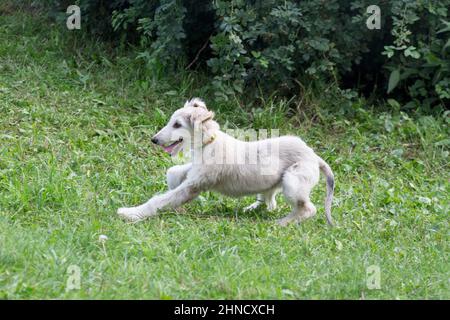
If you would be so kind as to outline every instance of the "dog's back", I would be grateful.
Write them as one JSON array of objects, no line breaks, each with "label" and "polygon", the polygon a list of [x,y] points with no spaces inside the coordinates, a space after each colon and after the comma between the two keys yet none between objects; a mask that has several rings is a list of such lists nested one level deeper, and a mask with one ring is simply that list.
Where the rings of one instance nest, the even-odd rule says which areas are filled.
[{"label": "dog's back", "polygon": [[286,136],[256,141],[246,142],[235,139],[228,136],[222,139],[223,147],[224,152],[220,154],[216,153],[216,157],[209,166],[214,166],[209,170],[214,171],[215,181],[211,188],[221,193],[231,196],[241,196],[251,194],[260,193],[274,188],[280,185],[283,174],[290,166],[301,161],[314,162],[318,167],[317,158],[312,149],[307,146],[300,138],[292,136]]}]

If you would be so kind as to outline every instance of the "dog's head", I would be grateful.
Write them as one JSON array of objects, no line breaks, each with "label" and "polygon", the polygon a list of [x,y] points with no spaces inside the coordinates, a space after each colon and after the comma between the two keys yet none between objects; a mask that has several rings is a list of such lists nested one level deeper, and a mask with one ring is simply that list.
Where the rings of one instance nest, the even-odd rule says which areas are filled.
[{"label": "dog's head", "polygon": [[213,112],[208,110],[204,102],[201,99],[196,98],[186,101],[183,108],[178,109],[174,112],[166,126],[159,131],[150,141],[163,147],[166,152],[173,156],[177,154],[182,149],[191,148],[192,143],[201,142],[201,145],[205,145],[213,140],[216,132],[219,128],[219,125],[213,120],[214,114]]}]

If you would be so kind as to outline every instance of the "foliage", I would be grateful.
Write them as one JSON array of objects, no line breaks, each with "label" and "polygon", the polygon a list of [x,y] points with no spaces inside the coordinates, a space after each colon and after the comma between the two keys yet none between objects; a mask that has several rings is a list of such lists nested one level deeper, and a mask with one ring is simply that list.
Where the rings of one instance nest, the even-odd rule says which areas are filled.
[{"label": "foliage", "polygon": [[[383,54],[390,59],[386,66],[390,71],[388,94],[400,86],[404,88],[411,99],[407,106],[411,108],[416,108],[420,105],[429,108],[439,100],[450,100],[450,21],[446,21],[448,17],[449,1],[434,1],[430,2],[420,1],[411,1],[407,2],[395,2],[392,7],[393,19],[393,26],[392,30],[393,44],[386,46]],[[427,17],[426,21],[423,17]]]},{"label": "foliage", "polygon": [[[193,2],[185,0],[117,0],[109,1],[77,0],[82,9],[85,28],[95,34],[102,34],[110,39],[139,44],[138,57],[144,59],[148,67],[160,74],[164,71],[173,72],[189,66],[206,68],[212,75],[212,87],[218,99],[227,100],[236,94],[255,93],[260,96],[275,91],[284,96],[291,96],[298,93],[299,88],[312,81],[333,82],[370,92],[370,87],[382,87],[381,95],[388,93],[390,98],[398,100],[408,108],[429,107],[448,102],[450,94],[449,53],[450,48],[448,11],[450,0],[425,1],[421,0],[372,1],[366,0],[287,0],[282,2],[275,0],[202,0]],[[369,30],[365,24],[370,14],[365,11],[372,4],[381,6],[382,30]],[[48,0],[54,12],[61,11],[67,1]]]},{"label": "foliage", "polygon": [[[218,58],[209,59],[209,64],[217,75],[214,83],[224,83],[232,81],[232,87],[235,91],[242,92],[245,83],[256,83],[263,89],[278,89],[291,91],[299,79],[304,80],[304,74],[315,80],[323,76],[334,77],[337,69],[344,72],[360,59],[361,53],[367,50],[364,44],[360,45],[358,41],[365,33],[358,30],[351,31],[349,24],[340,22],[351,20],[349,6],[346,1],[306,1],[294,2],[286,1],[282,4],[278,1],[263,1],[254,3],[249,1],[233,1],[233,6],[224,1],[216,1],[216,9],[219,17],[218,34],[212,39],[213,49]],[[232,66],[234,66],[234,72],[230,72]]]}]

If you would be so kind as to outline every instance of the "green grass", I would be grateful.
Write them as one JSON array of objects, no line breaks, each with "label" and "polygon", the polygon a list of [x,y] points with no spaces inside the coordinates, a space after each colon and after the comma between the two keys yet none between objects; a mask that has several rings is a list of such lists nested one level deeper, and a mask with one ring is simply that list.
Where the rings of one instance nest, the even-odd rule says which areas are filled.
[{"label": "green grass", "polygon": [[[450,298],[448,249],[449,147],[448,115],[424,116],[372,111],[371,106],[355,103],[352,117],[339,113],[319,100],[314,117],[301,116],[287,109],[283,103],[267,101],[264,110],[237,109],[236,103],[214,104],[198,75],[181,75],[176,79],[153,79],[133,56],[84,39],[34,15],[5,10],[0,20],[0,298],[16,299],[41,298],[157,298],[252,298],[299,299]],[[150,137],[185,100],[193,95],[205,97],[221,123],[231,127],[281,127],[281,131],[299,135],[331,164],[337,178],[333,215],[338,227],[327,228],[323,212],[325,185],[323,179],[312,195],[319,211],[316,217],[302,224],[281,228],[274,221],[288,213],[288,207],[280,196],[281,208],[275,213],[264,212],[243,213],[242,208],[252,202],[252,198],[232,199],[210,193],[177,211],[170,211],[139,224],[128,224],[116,217],[116,208],[140,203],[166,188],[164,171],[171,166],[171,159],[151,145]],[[380,266],[381,290],[370,290],[366,284],[366,268],[372,265]],[[71,264],[81,269],[81,289],[65,291]],[[97,238],[102,234],[109,236],[103,247]]]}]

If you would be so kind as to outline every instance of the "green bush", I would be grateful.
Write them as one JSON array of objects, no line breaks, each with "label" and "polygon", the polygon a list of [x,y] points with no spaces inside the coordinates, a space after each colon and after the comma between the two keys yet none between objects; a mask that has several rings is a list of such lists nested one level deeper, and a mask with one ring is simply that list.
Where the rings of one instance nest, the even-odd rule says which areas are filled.
[{"label": "green bush", "polygon": [[[394,0],[389,2],[372,0],[299,0],[295,1],[259,0],[201,0],[197,1],[175,0],[114,0],[110,1],[78,0],[82,13],[83,30],[123,43],[138,45],[138,57],[144,59],[148,67],[157,72],[175,72],[181,68],[201,68],[212,77],[211,85],[219,99],[227,99],[238,93],[256,94],[272,92],[288,96],[311,83],[332,81],[371,93],[370,87],[380,87],[378,92],[400,102],[404,107],[433,106],[447,102],[450,98],[450,60],[448,56],[450,47],[448,13],[450,0]],[[380,5],[382,21],[380,30],[369,30],[366,25],[368,5]],[[54,0],[50,2],[53,12],[60,12],[68,2]]]},{"label": "green bush", "polygon": [[392,6],[393,21],[392,34],[394,38],[392,45],[386,45],[383,54],[389,58],[386,67],[390,72],[388,91],[389,93],[400,86],[411,100],[406,106],[416,108],[422,105],[428,108],[439,102],[450,99],[450,22],[446,21],[450,5],[450,1],[409,1],[407,5],[403,5],[403,2],[395,2]]}]

